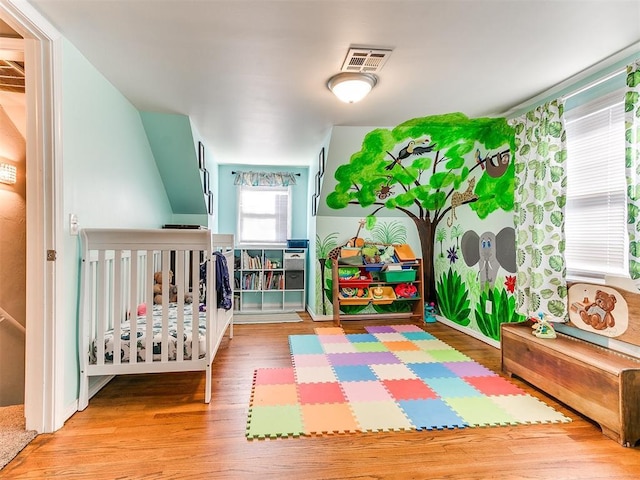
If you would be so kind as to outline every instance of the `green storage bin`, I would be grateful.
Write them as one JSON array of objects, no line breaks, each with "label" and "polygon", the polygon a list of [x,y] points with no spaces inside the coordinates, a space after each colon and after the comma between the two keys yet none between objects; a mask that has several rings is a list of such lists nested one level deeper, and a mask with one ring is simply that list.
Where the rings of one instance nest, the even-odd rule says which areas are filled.
[{"label": "green storage bin", "polygon": [[380,272],[381,280],[387,282],[412,282],[416,280],[416,270],[412,269],[404,269],[397,271],[384,271]]}]

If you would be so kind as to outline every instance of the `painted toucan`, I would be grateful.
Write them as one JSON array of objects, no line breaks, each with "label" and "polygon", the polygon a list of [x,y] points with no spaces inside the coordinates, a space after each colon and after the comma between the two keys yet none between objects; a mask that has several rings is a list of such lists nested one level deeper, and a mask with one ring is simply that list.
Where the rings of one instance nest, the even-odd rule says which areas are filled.
[{"label": "painted toucan", "polygon": [[477,164],[480,165],[481,169],[484,170],[485,168],[484,159],[482,159],[479,148],[478,150],[477,148],[475,155],[475,159]]},{"label": "painted toucan", "polygon": [[425,139],[417,141],[413,140],[410,141],[407,146],[406,146],[400,150],[397,156],[392,163],[385,167],[386,170],[391,170],[396,164],[400,164],[403,160],[407,158],[411,155],[419,155],[433,151],[435,147],[435,143],[422,147],[416,145],[426,143],[431,140],[429,138],[425,138]]}]

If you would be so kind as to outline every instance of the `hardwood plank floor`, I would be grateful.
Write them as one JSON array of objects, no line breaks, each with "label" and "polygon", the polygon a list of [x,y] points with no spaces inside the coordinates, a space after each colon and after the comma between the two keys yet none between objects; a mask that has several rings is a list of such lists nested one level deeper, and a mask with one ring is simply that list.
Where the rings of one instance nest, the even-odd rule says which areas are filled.
[{"label": "hardwood plank floor", "polygon": [[[597,426],[517,379],[512,381],[574,420],[568,424],[534,425],[506,427],[469,428],[461,430],[348,434],[265,440],[246,440],[245,432],[253,375],[255,368],[291,366],[287,335],[312,333],[315,327],[333,324],[312,322],[307,315],[301,323],[236,325],[234,340],[224,339],[215,361],[212,404],[203,404],[204,377],[201,373],[140,375],[117,377],[93,398],[85,411],[76,413],[59,432],[39,436],[0,472],[0,478],[15,479],[322,479],[571,479],[637,479],[640,475],[640,448],[624,448],[605,437]],[[500,351],[441,324],[424,324],[426,330],[490,369],[500,372]],[[377,321],[348,321],[342,327],[348,332],[362,332],[365,324],[381,324]]]}]

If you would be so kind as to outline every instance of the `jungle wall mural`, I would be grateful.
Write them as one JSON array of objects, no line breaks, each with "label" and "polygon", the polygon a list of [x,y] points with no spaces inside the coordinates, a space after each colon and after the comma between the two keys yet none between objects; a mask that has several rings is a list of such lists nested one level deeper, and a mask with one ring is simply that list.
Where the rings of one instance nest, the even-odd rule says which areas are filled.
[{"label": "jungle wall mural", "polygon": [[424,270],[425,302],[435,302],[440,314],[461,327],[474,330],[491,339],[499,339],[499,323],[522,320],[515,312],[515,236],[513,227],[514,169],[511,152],[514,148],[514,132],[504,118],[469,118],[459,112],[409,120],[392,129],[379,128],[368,132],[362,140],[361,149],[351,155],[348,162],[340,163],[334,174],[336,184],[326,197],[326,206],[331,210],[359,207],[359,218],[351,220],[351,231],[328,229],[319,218],[316,227],[316,255],[318,259],[316,305],[324,312],[330,312],[331,293],[330,260],[345,246],[359,239],[376,244],[409,243],[423,260]]}]

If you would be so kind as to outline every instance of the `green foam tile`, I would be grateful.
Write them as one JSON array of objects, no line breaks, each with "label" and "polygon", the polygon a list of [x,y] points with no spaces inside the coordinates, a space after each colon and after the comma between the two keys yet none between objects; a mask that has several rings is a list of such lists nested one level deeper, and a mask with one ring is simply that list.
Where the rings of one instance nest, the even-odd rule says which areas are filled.
[{"label": "green foam tile", "polygon": [[518,424],[518,421],[490,399],[486,397],[458,397],[454,398],[442,398],[464,421],[473,426],[485,426],[508,425]]},{"label": "green foam tile", "polygon": [[469,357],[454,349],[448,350],[430,350],[429,353],[436,361],[441,362],[467,362],[471,360]]},{"label": "green foam tile", "polygon": [[304,429],[300,405],[280,405],[276,406],[255,406],[250,409],[247,428],[246,432],[246,436],[251,439],[260,438],[271,438],[304,435]]}]

